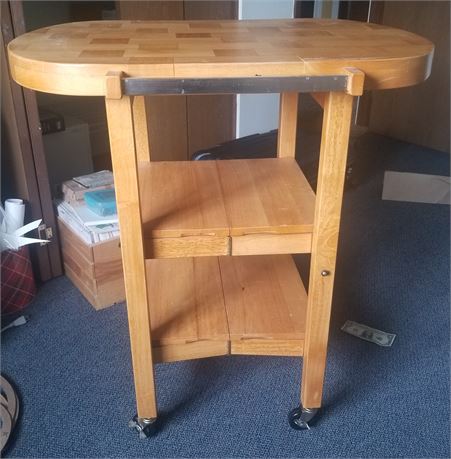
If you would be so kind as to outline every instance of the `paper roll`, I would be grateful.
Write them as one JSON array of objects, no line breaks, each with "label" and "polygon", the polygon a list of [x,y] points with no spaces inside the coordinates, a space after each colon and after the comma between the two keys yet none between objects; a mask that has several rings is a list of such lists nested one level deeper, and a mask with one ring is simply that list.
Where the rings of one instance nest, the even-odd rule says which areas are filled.
[{"label": "paper roll", "polygon": [[24,222],[25,206],[22,199],[7,199],[5,202],[5,208],[6,230],[7,234],[11,234],[19,228],[23,226]]}]

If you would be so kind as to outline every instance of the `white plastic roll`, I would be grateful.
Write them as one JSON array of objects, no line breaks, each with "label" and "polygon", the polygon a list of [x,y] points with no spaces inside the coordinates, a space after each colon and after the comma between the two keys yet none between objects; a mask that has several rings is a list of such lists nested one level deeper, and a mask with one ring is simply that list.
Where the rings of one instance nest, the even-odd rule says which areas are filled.
[{"label": "white plastic roll", "polygon": [[22,199],[7,199],[5,202],[6,226],[6,232],[11,234],[19,228],[24,225],[25,206]]}]

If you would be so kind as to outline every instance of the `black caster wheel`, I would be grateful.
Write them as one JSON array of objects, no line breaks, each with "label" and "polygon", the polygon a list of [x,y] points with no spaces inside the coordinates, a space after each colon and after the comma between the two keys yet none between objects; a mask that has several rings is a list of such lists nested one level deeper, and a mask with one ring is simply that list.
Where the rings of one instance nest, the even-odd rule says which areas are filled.
[{"label": "black caster wheel", "polygon": [[294,429],[299,430],[310,430],[309,422],[316,416],[318,412],[318,408],[311,409],[302,407],[302,405],[298,406],[300,407],[294,409],[289,413],[288,418],[290,426]]},{"label": "black caster wheel", "polygon": [[139,434],[139,439],[144,439],[153,436],[156,432],[156,418],[141,418],[136,415],[130,420],[128,426],[131,428],[136,430]]}]

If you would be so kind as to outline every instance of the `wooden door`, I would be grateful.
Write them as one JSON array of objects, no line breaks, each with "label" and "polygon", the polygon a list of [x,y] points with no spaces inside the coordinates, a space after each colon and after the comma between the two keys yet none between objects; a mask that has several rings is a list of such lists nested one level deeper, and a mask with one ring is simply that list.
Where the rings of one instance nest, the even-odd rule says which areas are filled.
[{"label": "wooden door", "polygon": [[385,3],[382,20],[382,24],[407,30],[430,39],[436,45],[430,78],[424,83],[417,86],[386,91],[375,92],[372,97],[371,109],[369,115],[369,127],[371,131],[412,143],[447,152],[450,150],[450,3],[439,1],[391,1]]},{"label": "wooden door", "polygon": [[[146,103],[150,140],[150,146],[153,160],[187,160],[195,152],[235,138],[235,105],[236,97],[232,95],[197,95],[195,96],[156,96],[146,97]],[[118,18],[124,19],[177,20],[212,19],[233,19],[237,17],[237,2],[233,1],[195,0],[179,1],[117,1]]]},{"label": "wooden door", "polygon": [[15,37],[25,32],[22,4],[20,1],[2,1],[1,7],[2,42],[1,46],[2,80],[2,151],[4,164],[7,170],[2,170],[2,176],[9,180],[9,186],[7,192],[11,193],[27,202],[27,220],[42,219],[48,231],[43,230],[40,238],[48,238],[51,242],[44,246],[34,244],[30,248],[36,275],[42,282],[62,274],[62,267],[58,236],[45,158],[36,99],[36,95],[33,91],[21,88],[10,77],[6,54],[6,46]]}]

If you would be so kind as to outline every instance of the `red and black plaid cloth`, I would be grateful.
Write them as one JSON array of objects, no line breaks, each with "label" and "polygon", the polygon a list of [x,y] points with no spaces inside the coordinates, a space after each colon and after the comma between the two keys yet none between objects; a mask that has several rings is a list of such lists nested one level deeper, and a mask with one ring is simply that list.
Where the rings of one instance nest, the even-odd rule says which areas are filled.
[{"label": "red and black plaid cloth", "polygon": [[21,248],[17,251],[8,250],[1,252],[1,311],[2,315],[8,314],[12,314],[21,310],[34,298],[36,292],[36,288],[27,246]]}]

